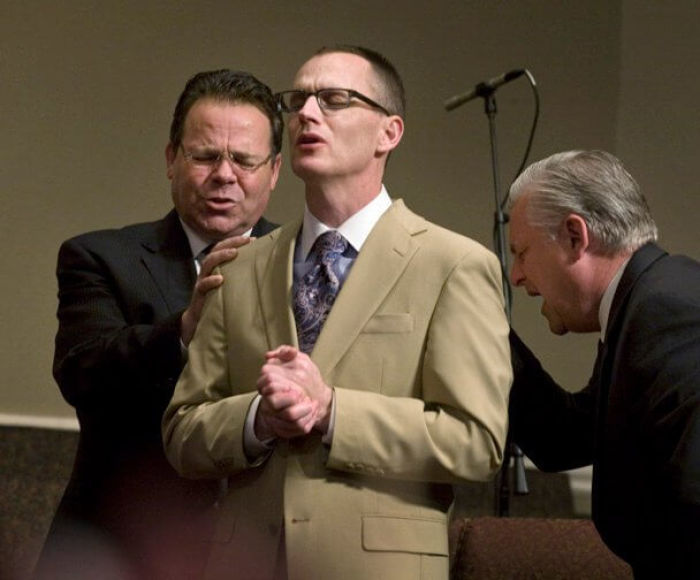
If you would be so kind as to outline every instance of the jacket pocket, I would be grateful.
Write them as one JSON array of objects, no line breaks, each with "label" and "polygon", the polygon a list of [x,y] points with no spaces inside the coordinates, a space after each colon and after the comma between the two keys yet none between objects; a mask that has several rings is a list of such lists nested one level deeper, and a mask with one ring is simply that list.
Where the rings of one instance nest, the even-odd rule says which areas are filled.
[{"label": "jacket pocket", "polygon": [[374,315],[366,324],[362,331],[364,333],[404,333],[413,331],[414,327],[414,319],[412,314],[408,313],[380,313]]},{"label": "jacket pocket", "polygon": [[448,556],[448,538],[446,521],[442,519],[424,519],[403,517],[371,515],[362,517],[362,540],[364,549],[370,551],[388,551],[438,555],[443,556]]}]

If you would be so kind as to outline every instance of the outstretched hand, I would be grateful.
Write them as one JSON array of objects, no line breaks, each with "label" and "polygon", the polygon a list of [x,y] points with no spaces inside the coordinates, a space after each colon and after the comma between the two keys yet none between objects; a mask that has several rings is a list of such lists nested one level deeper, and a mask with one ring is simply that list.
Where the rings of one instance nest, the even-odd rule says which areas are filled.
[{"label": "outstretched hand", "polygon": [[201,263],[200,268],[189,305],[181,317],[181,337],[185,346],[189,345],[198,324],[205,301],[206,295],[212,290],[220,286],[223,282],[223,275],[213,272],[216,267],[235,259],[238,253],[238,248],[249,243],[252,238],[244,236],[233,236],[217,243]]}]

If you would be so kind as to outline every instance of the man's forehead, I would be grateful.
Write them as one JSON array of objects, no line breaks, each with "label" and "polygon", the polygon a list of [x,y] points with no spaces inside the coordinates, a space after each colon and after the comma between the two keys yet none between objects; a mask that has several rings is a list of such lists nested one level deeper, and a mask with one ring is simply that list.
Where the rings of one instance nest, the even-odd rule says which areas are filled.
[{"label": "man's forehead", "polygon": [[371,75],[371,64],[362,57],[351,53],[333,52],[314,56],[305,62],[296,73],[294,80],[294,87],[310,90],[316,90],[320,88],[351,88],[359,90],[368,86]]},{"label": "man's forehead", "polygon": [[529,228],[526,217],[527,199],[524,195],[516,200],[510,210],[509,215],[509,236],[511,249],[516,248],[520,244],[523,237]]},{"label": "man's forehead", "polygon": [[211,124],[215,125],[228,123],[243,124],[253,124],[260,121],[266,122],[267,118],[263,112],[253,104],[245,102],[233,101],[233,102],[208,98],[203,98],[196,101],[191,107],[187,113],[184,123],[185,127],[200,124]]},{"label": "man's forehead", "polygon": [[202,100],[195,103],[188,113],[183,128],[183,140],[196,140],[205,142],[223,137],[234,139],[238,142],[246,142],[267,144],[271,135],[270,121],[263,112],[254,105],[248,103],[206,100]]},{"label": "man's forehead", "polygon": [[524,196],[517,199],[513,204],[510,209],[509,214],[509,222],[511,226],[515,223],[519,225],[523,220],[527,203],[527,201]]}]

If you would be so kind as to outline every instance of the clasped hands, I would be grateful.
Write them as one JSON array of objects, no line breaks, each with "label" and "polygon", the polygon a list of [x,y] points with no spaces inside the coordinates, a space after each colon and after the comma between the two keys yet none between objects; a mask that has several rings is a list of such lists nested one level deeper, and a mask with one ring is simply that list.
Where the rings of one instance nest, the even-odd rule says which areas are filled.
[{"label": "clasped hands", "polygon": [[315,429],[324,434],[328,432],[333,396],[333,390],[324,381],[317,366],[308,355],[291,346],[283,345],[266,354],[266,361],[262,367],[260,376],[256,385],[261,398],[255,421],[255,434],[258,439],[282,438],[287,439],[305,435]]}]

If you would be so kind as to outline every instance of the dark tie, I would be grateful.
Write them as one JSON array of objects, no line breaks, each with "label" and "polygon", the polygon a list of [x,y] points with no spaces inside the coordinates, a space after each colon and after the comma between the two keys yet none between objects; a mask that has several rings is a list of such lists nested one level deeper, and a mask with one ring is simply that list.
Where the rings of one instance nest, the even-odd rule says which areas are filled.
[{"label": "dark tie", "polygon": [[308,272],[295,283],[293,309],[295,317],[300,350],[306,353],[311,352],[323,325],[334,302],[341,285],[337,270],[333,269],[348,245],[347,240],[336,231],[328,231],[317,238],[312,248],[310,256],[314,264]]},{"label": "dark tie", "polygon": [[206,257],[214,247],[215,243],[211,243],[198,253],[194,260],[197,262],[197,274],[200,271],[202,263]]}]

